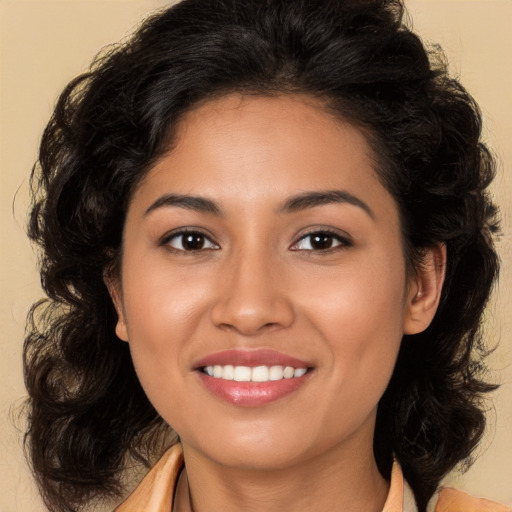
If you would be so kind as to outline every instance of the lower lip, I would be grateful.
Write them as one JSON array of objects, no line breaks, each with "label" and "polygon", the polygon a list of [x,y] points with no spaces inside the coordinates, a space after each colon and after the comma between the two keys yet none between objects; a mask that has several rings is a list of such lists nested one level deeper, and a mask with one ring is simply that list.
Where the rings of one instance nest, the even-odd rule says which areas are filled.
[{"label": "lower lip", "polygon": [[255,407],[271,403],[288,395],[300,388],[307,380],[309,376],[309,372],[300,377],[296,377],[274,381],[260,382],[241,382],[211,377],[198,370],[199,377],[208,390],[212,392],[223,400],[234,405],[249,407]]}]

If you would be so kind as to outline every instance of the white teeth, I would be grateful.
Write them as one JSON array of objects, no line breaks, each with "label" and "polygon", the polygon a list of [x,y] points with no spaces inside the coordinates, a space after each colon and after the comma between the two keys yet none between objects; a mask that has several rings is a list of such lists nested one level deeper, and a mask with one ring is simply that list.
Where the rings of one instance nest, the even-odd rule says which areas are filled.
[{"label": "white teeth", "polygon": [[294,368],[289,366],[288,366],[284,368],[283,373],[283,377],[287,379],[292,378],[294,375]]},{"label": "white teeth", "polygon": [[307,371],[307,369],[303,368],[298,368],[294,370],[294,377],[300,377],[304,375]]},{"label": "white teeth", "polygon": [[283,367],[281,366],[271,366],[269,370],[269,380],[273,381],[280,380],[283,378]]},{"label": "white teeth", "polygon": [[290,366],[283,367],[279,365],[251,367],[246,366],[220,365],[208,366],[203,368],[204,373],[211,377],[227,380],[233,380],[239,382],[260,382],[275,381],[283,379],[288,379],[302,376],[307,372],[307,368],[294,368]]},{"label": "white teeth", "polygon": [[234,367],[231,365],[227,365],[222,367],[222,376],[221,378],[225,380],[234,380]]},{"label": "white teeth", "polygon": [[257,366],[259,367],[254,367],[252,370],[252,375],[251,380],[254,382],[264,382],[268,381],[269,375],[269,370],[267,366]]},{"label": "white teeth", "polygon": [[250,367],[242,366],[236,366],[234,369],[234,376],[233,380],[240,382],[250,382],[251,380],[251,369]]}]

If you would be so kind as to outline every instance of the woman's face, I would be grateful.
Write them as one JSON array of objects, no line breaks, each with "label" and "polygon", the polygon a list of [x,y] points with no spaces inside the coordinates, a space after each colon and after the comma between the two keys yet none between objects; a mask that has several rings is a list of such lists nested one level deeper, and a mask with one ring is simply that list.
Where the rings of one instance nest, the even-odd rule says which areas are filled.
[{"label": "woman's face", "polygon": [[124,234],[121,277],[113,292],[119,314],[117,336],[128,341],[137,373],[148,396],[161,416],[178,432],[185,449],[225,465],[249,468],[280,468],[337,450],[371,450],[377,404],[390,379],[404,331],[411,330],[416,283],[408,283],[396,203],[377,177],[371,149],[359,130],[330,116],[313,99],[297,96],[263,97],[232,95],[205,104],[186,115],[179,126],[175,147],[152,168],[135,191],[128,210]]}]

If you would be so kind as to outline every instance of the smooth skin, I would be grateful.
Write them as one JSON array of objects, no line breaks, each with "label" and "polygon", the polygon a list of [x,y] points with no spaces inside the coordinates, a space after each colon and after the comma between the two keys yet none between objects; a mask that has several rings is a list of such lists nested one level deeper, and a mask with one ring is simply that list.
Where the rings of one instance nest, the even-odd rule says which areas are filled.
[{"label": "smooth skin", "polygon": [[[233,94],[202,104],[182,118],[171,150],[148,172],[133,194],[125,223],[120,278],[107,280],[119,317],[116,334],[129,343],[135,367],[143,388],[159,413],[180,434],[186,465],[178,486],[175,510],[213,511],[381,511],[390,485],[379,474],[372,450],[377,406],[391,376],[403,334],[424,331],[435,314],[443,281],[446,254],[443,246],[426,249],[424,265],[408,276],[396,203],[377,176],[374,153],[360,130],[328,113],[317,99],[296,95],[266,97]],[[242,407],[222,400],[203,385],[194,364],[211,353],[229,349],[272,349],[306,361],[312,366],[304,385],[281,399],[258,407]]]}]

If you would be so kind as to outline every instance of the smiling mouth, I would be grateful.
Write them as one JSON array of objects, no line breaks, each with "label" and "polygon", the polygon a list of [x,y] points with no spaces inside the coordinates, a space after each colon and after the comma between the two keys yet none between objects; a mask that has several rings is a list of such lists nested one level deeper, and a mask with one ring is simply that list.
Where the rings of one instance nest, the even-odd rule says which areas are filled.
[{"label": "smiling mouth", "polygon": [[258,349],[254,350],[240,349],[230,349],[211,354],[195,362],[193,368],[200,381],[208,391],[215,395],[223,401],[237,406],[250,407],[259,407],[284,398],[304,387],[314,373],[314,367],[310,362],[270,349]]},{"label": "smiling mouth", "polygon": [[198,368],[197,374],[205,387],[223,401],[237,406],[248,407],[260,407],[286,397],[302,388],[310,378],[313,373],[313,368],[274,365],[270,366],[262,365],[253,367],[232,365],[209,365]]},{"label": "smiling mouth", "polygon": [[220,379],[228,381],[245,382],[255,382],[260,383],[302,377],[307,373],[308,368],[277,365],[268,366],[262,365],[253,367],[245,366],[223,365],[210,365],[200,368],[203,373],[215,379]]}]

